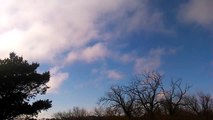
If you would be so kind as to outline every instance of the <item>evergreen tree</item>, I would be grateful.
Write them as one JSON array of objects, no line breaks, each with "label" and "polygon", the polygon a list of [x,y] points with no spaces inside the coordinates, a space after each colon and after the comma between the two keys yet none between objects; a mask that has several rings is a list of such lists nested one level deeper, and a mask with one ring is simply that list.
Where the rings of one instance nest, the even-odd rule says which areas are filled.
[{"label": "evergreen tree", "polygon": [[48,87],[46,84],[49,80],[50,76],[49,72],[39,73],[35,70],[39,67],[39,63],[29,63],[21,57],[18,56],[14,53],[10,53],[10,54],[9,58],[1,59],[0,60],[0,120],[5,119],[12,119],[17,116],[20,115],[32,115],[32,116],[36,115],[42,110],[46,110],[52,106],[50,100],[39,100],[32,102],[32,98],[33,99],[39,94],[41,95],[46,93]]}]

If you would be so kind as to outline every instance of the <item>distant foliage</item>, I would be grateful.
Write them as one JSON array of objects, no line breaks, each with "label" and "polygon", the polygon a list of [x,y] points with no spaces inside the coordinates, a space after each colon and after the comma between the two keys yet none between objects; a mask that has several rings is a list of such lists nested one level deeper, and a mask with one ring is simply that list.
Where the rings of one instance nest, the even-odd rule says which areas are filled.
[{"label": "distant foliage", "polygon": [[11,53],[9,57],[10,58],[0,59],[0,120],[7,119],[12,119],[20,115],[29,115],[33,116],[38,114],[41,110],[46,110],[51,107],[51,101],[47,99],[48,100],[39,100],[32,102],[33,101],[29,101],[33,99],[39,94],[45,94],[48,88],[49,87],[45,84],[49,81],[50,76],[49,72],[39,73],[37,71],[38,66],[39,68],[39,63],[29,63],[21,57],[17,56],[15,53]]},{"label": "distant foliage", "polygon": [[67,111],[69,112],[59,112],[54,114],[53,117],[56,119],[63,120],[76,119],[80,119],[85,117],[89,115],[87,111],[85,110],[87,109],[76,107],[72,108],[74,109]]}]

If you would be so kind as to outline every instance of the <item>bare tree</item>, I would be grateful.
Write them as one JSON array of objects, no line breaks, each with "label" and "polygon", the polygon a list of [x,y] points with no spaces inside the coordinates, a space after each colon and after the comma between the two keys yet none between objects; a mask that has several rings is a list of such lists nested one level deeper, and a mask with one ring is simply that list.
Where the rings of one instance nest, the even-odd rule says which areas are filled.
[{"label": "bare tree", "polygon": [[135,100],[135,96],[129,92],[130,91],[126,88],[128,87],[114,86],[112,87],[111,87],[109,92],[107,92],[107,94],[99,100],[99,102],[104,104],[108,104],[110,108],[113,108],[115,110],[121,109],[128,118],[131,119],[133,115],[132,116],[133,110],[133,106],[135,105],[133,105]]},{"label": "bare tree", "polygon": [[212,114],[213,110],[213,99],[211,95],[209,94],[205,94],[201,92],[200,92],[196,94],[198,95],[197,96],[193,95],[189,95],[184,99],[188,109],[189,109],[197,115],[200,116],[209,116],[207,115]]},{"label": "bare tree", "polygon": [[157,110],[159,107],[159,102],[157,98],[160,93],[161,90],[160,87],[162,84],[162,75],[157,72],[153,71],[154,72],[148,72],[141,74],[137,76],[136,77],[132,83],[131,87],[132,89],[132,93],[136,96],[137,104],[143,108],[145,111],[147,115],[148,113],[149,119],[154,119],[154,114]]},{"label": "bare tree", "polygon": [[171,116],[176,113],[179,108],[184,105],[183,100],[186,94],[190,87],[187,85],[184,87],[182,87],[182,80],[178,80],[174,81],[172,80],[170,84],[170,88],[171,87],[169,90],[165,90],[162,86],[162,93],[163,95],[161,100],[161,104],[165,110],[165,112]]},{"label": "bare tree", "polygon": [[78,117],[76,118],[82,117],[86,117],[88,113],[87,112],[84,108],[74,107],[73,106],[72,115],[74,117]]},{"label": "bare tree", "polygon": [[102,107],[95,107],[94,110],[94,115],[98,117],[101,117],[105,115],[105,109]]},{"label": "bare tree", "polygon": [[104,116],[110,117],[115,116],[120,116],[121,114],[121,109],[115,109],[111,107],[106,107],[105,110]]},{"label": "bare tree", "polygon": [[69,111],[65,112],[58,112],[53,114],[53,118],[55,118],[57,120],[65,120],[73,117],[72,112],[70,109]]},{"label": "bare tree", "polygon": [[73,109],[66,112],[58,112],[54,114],[53,113],[53,118],[57,119],[58,120],[66,120],[77,119],[84,118],[88,116],[88,112],[83,108],[75,107],[73,107]]}]

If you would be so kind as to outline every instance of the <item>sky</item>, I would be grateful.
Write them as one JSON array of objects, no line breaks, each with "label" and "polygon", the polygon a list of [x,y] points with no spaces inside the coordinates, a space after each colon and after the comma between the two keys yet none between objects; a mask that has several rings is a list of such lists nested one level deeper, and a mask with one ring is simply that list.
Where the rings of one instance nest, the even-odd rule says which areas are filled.
[{"label": "sky", "polygon": [[135,75],[147,71],[157,70],[165,75],[165,84],[171,79],[181,79],[186,83],[192,86],[191,91],[204,91],[213,94],[213,28],[213,6],[213,0],[111,0],[15,0],[0,0],[0,58],[4,58],[8,57],[10,52],[14,52],[30,62],[36,62],[40,63],[39,72],[50,71],[51,77],[48,83],[49,89],[46,95],[40,96],[36,99],[49,99],[53,101],[53,107],[47,111],[40,114],[40,116],[49,117],[55,112],[68,110],[75,106],[83,107],[89,110],[97,106],[98,99],[108,91],[110,86],[128,84]]}]

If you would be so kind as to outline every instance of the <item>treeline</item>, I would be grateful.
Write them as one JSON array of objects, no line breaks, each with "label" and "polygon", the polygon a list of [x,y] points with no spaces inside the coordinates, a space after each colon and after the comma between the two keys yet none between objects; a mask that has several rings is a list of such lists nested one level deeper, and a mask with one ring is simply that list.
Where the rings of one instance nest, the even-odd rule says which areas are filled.
[{"label": "treeline", "polygon": [[157,72],[147,72],[136,76],[129,84],[125,85],[120,85],[112,86],[109,90],[104,96],[99,99],[99,105],[102,106],[96,108],[91,112],[86,111],[86,109],[75,107],[71,110],[67,112],[59,112],[54,114],[53,116],[55,120],[213,120],[213,99],[211,95],[203,92],[193,93],[189,93],[190,86],[182,83],[182,80],[171,80],[169,85],[163,84],[163,80],[164,76]]}]

